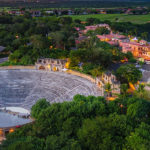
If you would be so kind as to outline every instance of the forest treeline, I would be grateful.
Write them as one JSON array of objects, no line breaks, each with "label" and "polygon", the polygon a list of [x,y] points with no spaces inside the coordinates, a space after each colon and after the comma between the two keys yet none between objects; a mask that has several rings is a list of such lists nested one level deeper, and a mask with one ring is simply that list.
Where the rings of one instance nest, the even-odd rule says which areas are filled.
[{"label": "forest treeline", "polygon": [[92,1],[85,0],[85,1],[80,0],[78,1],[63,1],[54,3],[46,2],[43,3],[42,1],[38,3],[34,2],[29,2],[31,3],[25,2],[27,3],[21,2],[11,3],[1,2],[1,7],[7,7],[5,6],[13,7],[15,8],[20,6],[24,7],[33,8],[64,8],[109,8],[124,7],[128,7],[145,6],[150,6],[150,2],[148,0],[140,1],[121,1],[123,0],[117,1],[108,1],[104,0],[100,1],[96,0]]},{"label": "forest treeline", "polygon": [[86,97],[81,95],[76,95],[73,100],[74,101],[68,102],[50,104],[44,99],[39,100],[32,108],[31,114],[37,120],[31,124],[26,125],[18,129],[14,132],[8,135],[6,141],[4,141],[0,148],[3,150],[65,150],[119,150],[125,149],[135,150],[148,150],[150,145],[150,132],[149,134],[150,126],[150,102],[146,100],[141,97],[134,96],[132,97],[128,97],[121,95],[117,100],[108,102],[102,97],[98,97],[90,96]]}]

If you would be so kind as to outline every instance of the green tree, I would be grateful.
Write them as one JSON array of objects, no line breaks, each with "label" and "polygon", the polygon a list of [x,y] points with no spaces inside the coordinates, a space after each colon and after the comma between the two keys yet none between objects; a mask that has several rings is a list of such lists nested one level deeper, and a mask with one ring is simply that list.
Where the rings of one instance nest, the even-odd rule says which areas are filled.
[{"label": "green tree", "polygon": [[81,20],[79,19],[75,19],[74,22],[78,24],[81,24]]},{"label": "green tree", "polygon": [[111,96],[112,92],[111,94],[112,90],[111,85],[112,84],[109,83],[105,84],[105,88],[104,86],[106,96],[109,96],[107,97]]},{"label": "green tree", "polygon": [[100,27],[96,29],[95,32],[96,34],[101,35],[105,34],[109,34],[110,32],[107,28],[103,27]]},{"label": "green tree", "polygon": [[103,69],[102,71],[101,67],[97,67],[99,68],[95,68],[91,70],[90,71],[91,75],[95,78],[102,75]]},{"label": "green tree", "polygon": [[80,62],[84,62],[86,58],[86,50],[82,49],[78,49],[77,51],[72,51],[74,50],[71,51],[69,56],[70,58],[71,63],[70,61],[70,67],[74,67],[79,65]]},{"label": "green tree", "polygon": [[135,66],[131,64],[126,64],[128,65],[123,65],[119,68],[117,69],[116,74],[117,78],[122,82],[120,83],[126,83],[128,84],[130,82],[134,84],[141,79],[142,75],[141,71],[135,67]]},{"label": "green tree", "polygon": [[49,42],[47,38],[40,35],[32,35],[30,39],[33,46],[33,48],[38,49],[40,49],[49,48],[50,44],[50,40]]},{"label": "green tree", "polygon": [[50,106],[49,102],[46,101],[46,99],[41,99],[39,100],[38,100],[36,104],[32,106],[31,111],[31,113],[32,117],[37,118],[42,110],[43,110],[49,107]]},{"label": "green tree", "polygon": [[79,138],[82,146],[82,149],[91,150],[102,150],[117,149],[121,148],[124,142],[124,138],[127,133],[123,131],[125,131],[128,127],[126,125],[126,117],[124,116],[113,115],[106,118],[107,117],[98,117],[94,119],[86,119],[83,123],[82,128],[79,130],[78,135]]},{"label": "green tree", "polygon": [[132,119],[133,119],[133,121],[135,120],[139,122],[140,121],[144,119],[149,116],[150,110],[149,111],[150,107],[150,103],[145,100],[141,99],[135,98],[133,102],[132,99],[127,103],[131,102],[131,104],[128,104],[127,112],[127,116]]},{"label": "green tree", "polygon": [[30,65],[34,63],[32,60],[32,58],[28,55],[26,55],[21,58],[21,63],[24,65]]},{"label": "green tree", "polygon": [[9,56],[9,61],[13,62],[14,63],[20,62],[19,61],[22,56],[21,51],[17,50]]},{"label": "green tree", "polygon": [[72,18],[70,17],[60,17],[59,21],[62,25],[71,24],[72,22]]},{"label": "green tree", "polygon": [[128,93],[127,95],[128,85],[126,84],[121,84],[120,88],[121,94],[122,95],[120,95],[123,99],[127,97]]},{"label": "green tree", "polygon": [[25,150],[33,150],[33,145],[34,144],[23,141],[18,141],[14,142],[14,143],[9,145],[7,149],[3,149],[6,150],[18,150],[16,149]]},{"label": "green tree", "polygon": [[51,135],[53,136],[48,136],[46,140],[46,146],[45,150],[56,150],[61,148],[58,142],[58,137],[55,135]]},{"label": "green tree", "polygon": [[131,132],[131,134],[126,138],[127,142],[125,146],[125,149],[136,150],[148,150],[150,146],[150,132],[149,134],[150,127],[149,125],[142,122],[139,127],[135,129],[135,132]]},{"label": "green tree", "polygon": [[147,98],[147,93],[145,89],[145,85],[143,84],[139,84],[139,86],[137,90],[136,90],[134,94],[136,97],[143,98]]},{"label": "green tree", "polygon": [[91,30],[88,30],[86,34],[86,36],[90,36],[91,38],[91,36],[95,36],[95,31]]},{"label": "green tree", "polygon": [[143,32],[142,34],[141,32],[141,37],[146,40],[148,39],[148,32]]}]

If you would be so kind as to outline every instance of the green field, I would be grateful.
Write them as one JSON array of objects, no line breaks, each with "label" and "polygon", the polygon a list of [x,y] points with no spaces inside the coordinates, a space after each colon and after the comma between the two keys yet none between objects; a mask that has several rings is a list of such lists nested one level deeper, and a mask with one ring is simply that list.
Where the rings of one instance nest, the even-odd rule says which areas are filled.
[{"label": "green field", "polygon": [[103,21],[106,20],[112,21],[116,21],[116,18],[118,18],[117,22],[130,22],[138,24],[141,24],[150,22],[150,14],[148,15],[134,15],[118,14],[96,14],[92,15],[93,14],[89,15],[73,15],[72,18],[75,19],[79,19],[83,21],[84,21],[88,18],[97,18]]},{"label": "green field", "polygon": [[6,11],[7,12],[8,11],[19,10],[19,8],[15,8],[7,7],[0,7],[0,13],[2,11]]}]

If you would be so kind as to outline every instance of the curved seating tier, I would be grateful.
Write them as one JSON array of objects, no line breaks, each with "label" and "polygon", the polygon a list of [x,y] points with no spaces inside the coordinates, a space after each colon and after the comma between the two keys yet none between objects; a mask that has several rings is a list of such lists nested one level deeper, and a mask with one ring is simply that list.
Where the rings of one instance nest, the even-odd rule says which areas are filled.
[{"label": "curved seating tier", "polygon": [[74,95],[79,94],[85,95],[87,96],[89,95],[100,96],[103,94],[100,90],[95,84],[90,82],[90,81],[80,77],[60,72],[50,72],[34,70],[0,70],[0,105],[1,107],[8,106],[14,106],[23,107],[27,109],[29,109],[35,104],[38,99],[42,98],[46,98],[50,103],[67,101],[71,101]]}]

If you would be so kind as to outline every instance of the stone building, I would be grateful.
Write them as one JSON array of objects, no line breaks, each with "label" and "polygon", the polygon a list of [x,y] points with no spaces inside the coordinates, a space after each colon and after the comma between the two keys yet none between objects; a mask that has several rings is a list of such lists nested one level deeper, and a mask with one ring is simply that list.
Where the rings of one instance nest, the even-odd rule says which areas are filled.
[{"label": "stone building", "polygon": [[135,58],[143,59],[146,62],[150,62],[150,45],[147,41],[143,40],[142,39],[139,43],[138,40],[136,37],[132,39],[129,40],[128,37],[124,36],[125,35],[113,34],[109,34],[107,35],[97,35],[97,39],[98,38],[101,40],[99,41],[104,41],[110,44],[110,45],[119,46],[122,50],[123,53],[131,52]]},{"label": "stone building", "polygon": [[85,30],[82,30],[82,33],[85,34],[90,30],[94,31],[98,28],[103,28],[101,27],[106,28],[111,31],[111,29],[109,25],[107,24],[96,24],[98,25],[85,26]]},{"label": "stone building", "polygon": [[117,34],[116,34],[110,33],[112,34],[108,34],[104,35],[106,34],[102,35],[97,35],[97,38],[101,39],[99,40],[101,41],[109,43],[111,45],[118,46],[120,42],[128,40],[127,39],[127,37],[123,35]]},{"label": "stone building", "polygon": [[117,79],[115,75],[114,75],[110,72],[109,71],[107,72],[102,74],[102,76],[98,77],[97,76],[96,83],[98,86],[99,87],[102,89],[103,89],[103,94],[105,92],[105,88],[106,84],[110,84],[111,86],[111,95],[120,94],[120,83]]},{"label": "stone building", "polygon": [[135,58],[142,58],[146,61],[147,59],[149,62],[150,58],[150,44],[147,43],[147,45],[144,40],[140,41],[139,43],[137,42],[120,42],[120,47],[122,47],[122,52],[127,53],[127,52],[131,52]]},{"label": "stone building", "polygon": [[[31,123],[34,121],[28,117],[30,116],[29,111],[19,107],[2,107],[4,108],[0,108],[0,145],[2,141],[6,139],[7,134],[14,132],[16,129],[21,127],[25,125],[26,124]],[[17,112],[15,112],[11,110],[15,110]],[[25,113],[21,112],[24,111]],[[25,118],[26,117],[28,118]]]},{"label": "stone building", "polygon": [[3,128],[0,128],[0,145],[2,141],[6,139],[6,135],[10,133],[14,132],[17,127],[7,127]]},{"label": "stone building", "polygon": [[39,70],[56,71],[64,71],[62,70],[66,68],[67,60],[57,59],[45,58],[43,59],[38,59],[36,63],[35,64],[36,69]]}]

